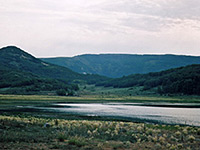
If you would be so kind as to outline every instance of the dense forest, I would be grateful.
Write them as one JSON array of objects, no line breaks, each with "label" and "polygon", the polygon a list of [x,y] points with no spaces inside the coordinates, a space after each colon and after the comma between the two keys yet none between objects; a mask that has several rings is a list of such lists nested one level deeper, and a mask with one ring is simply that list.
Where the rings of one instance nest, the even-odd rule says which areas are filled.
[{"label": "dense forest", "polygon": [[21,71],[19,71],[3,67],[0,64],[0,73],[1,71],[0,80],[0,93],[9,94],[38,94],[42,92],[43,91],[56,91],[58,95],[61,95],[59,92],[60,91],[66,91],[64,92],[66,93],[62,92],[62,95],[67,95],[70,94],[72,95],[72,92],[77,91],[79,88],[77,84],[70,84],[63,80],[61,80],[42,78],[36,75],[29,73]]},{"label": "dense forest", "polygon": [[108,81],[97,84],[99,86],[103,86],[107,87],[111,86],[115,88],[121,88],[137,86],[144,86],[143,90],[150,90],[148,89],[156,88],[158,93],[161,94],[166,94],[168,93],[173,94],[200,95],[200,65],[189,65],[189,66],[172,69],[160,72],[144,74],[137,74],[115,79],[112,79]]}]

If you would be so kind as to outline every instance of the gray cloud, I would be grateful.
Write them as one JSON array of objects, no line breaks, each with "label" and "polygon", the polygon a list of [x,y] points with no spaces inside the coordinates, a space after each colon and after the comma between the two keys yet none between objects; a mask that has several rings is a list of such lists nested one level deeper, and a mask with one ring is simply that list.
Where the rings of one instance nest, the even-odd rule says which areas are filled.
[{"label": "gray cloud", "polygon": [[85,53],[165,53],[186,54],[199,55],[198,44],[199,46],[200,32],[200,1],[196,0],[183,0],[179,1],[175,0],[97,0],[76,0],[70,1],[62,0],[58,1],[50,0],[6,0],[2,0],[0,3],[0,21],[1,19],[0,30],[1,37],[0,46],[10,45],[10,44],[19,46],[27,50],[31,53],[37,56],[70,56]]}]

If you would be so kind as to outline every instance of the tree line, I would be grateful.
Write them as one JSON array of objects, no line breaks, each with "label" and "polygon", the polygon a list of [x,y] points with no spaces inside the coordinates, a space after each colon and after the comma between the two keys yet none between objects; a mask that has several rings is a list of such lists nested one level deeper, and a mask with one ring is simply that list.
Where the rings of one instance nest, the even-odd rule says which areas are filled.
[{"label": "tree line", "polygon": [[160,94],[168,94],[166,93],[175,94],[196,95],[200,95],[200,65],[189,65],[191,66],[182,67],[159,72],[144,74],[137,74],[124,77],[116,79],[112,79],[101,83],[98,83],[97,86],[103,86],[107,87],[111,86],[115,88],[123,88],[137,86],[144,86],[143,90],[148,90],[153,88],[157,88],[157,92]]}]

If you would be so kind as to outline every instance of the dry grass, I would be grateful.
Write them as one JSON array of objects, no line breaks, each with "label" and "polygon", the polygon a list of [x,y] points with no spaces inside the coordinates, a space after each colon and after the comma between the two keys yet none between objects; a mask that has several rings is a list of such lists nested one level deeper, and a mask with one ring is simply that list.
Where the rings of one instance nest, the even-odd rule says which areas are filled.
[{"label": "dry grass", "polygon": [[[120,149],[118,150],[127,149],[153,149],[151,150],[160,149],[194,149],[198,150],[200,145],[200,129],[199,127],[164,125],[160,125],[137,123],[128,122],[106,121],[69,120],[53,119],[48,119],[31,117],[5,116],[0,116],[0,147],[4,149],[64,149],[107,149],[105,150],[114,149]],[[44,127],[44,123],[49,123],[50,127],[48,128]]]}]

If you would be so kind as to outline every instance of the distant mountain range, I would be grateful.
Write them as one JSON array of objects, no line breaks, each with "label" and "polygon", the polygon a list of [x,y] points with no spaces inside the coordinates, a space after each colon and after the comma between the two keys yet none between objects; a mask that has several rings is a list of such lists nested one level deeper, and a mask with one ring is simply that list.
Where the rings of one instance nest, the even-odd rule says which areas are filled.
[{"label": "distant mountain range", "polygon": [[190,65],[193,64],[200,64],[200,57],[193,56],[175,55],[142,55],[120,54],[107,54],[93,55],[87,54],[89,55],[83,55],[72,57],[65,57],[45,58],[41,58],[41,61],[42,60],[49,63],[58,65],[63,66],[69,68],[74,71],[79,73],[86,74],[84,73],[91,74],[97,74],[105,76],[114,78],[140,73],[140,74],[152,72],[157,72],[173,68]]}]

